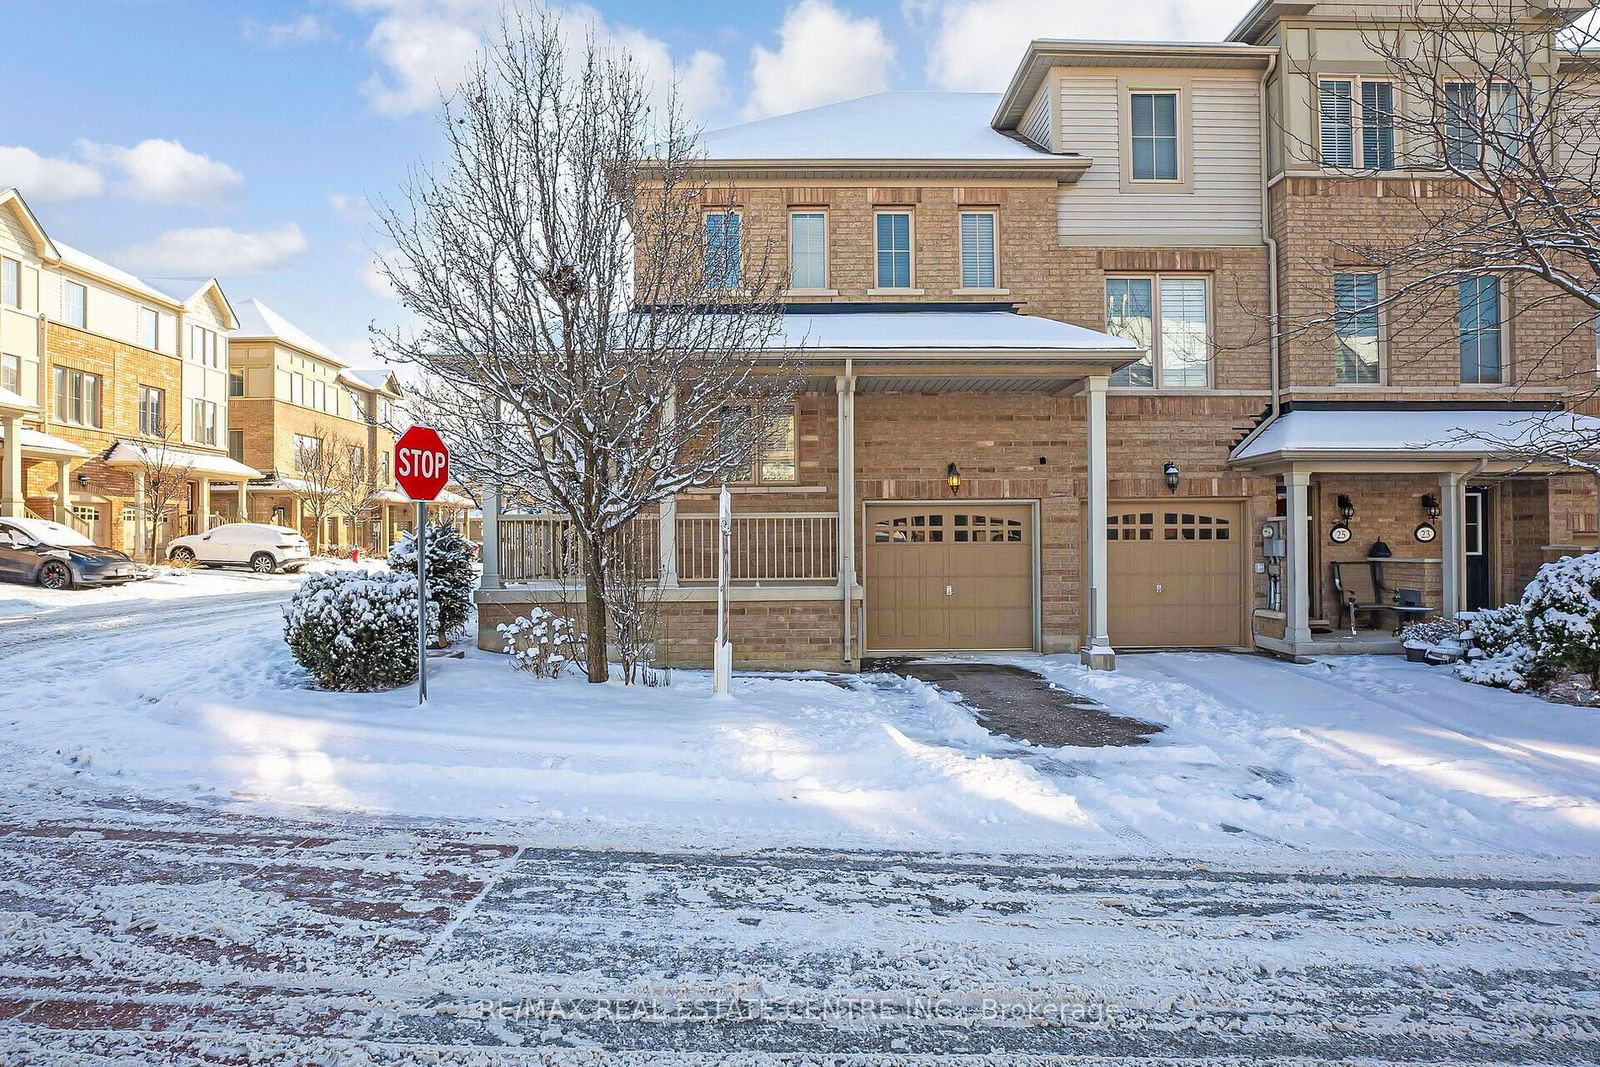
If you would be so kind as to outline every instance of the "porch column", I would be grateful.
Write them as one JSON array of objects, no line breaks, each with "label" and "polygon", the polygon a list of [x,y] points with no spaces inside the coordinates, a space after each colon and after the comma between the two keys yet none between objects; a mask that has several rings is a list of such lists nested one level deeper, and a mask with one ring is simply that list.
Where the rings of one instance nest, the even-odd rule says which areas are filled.
[{"label": "porch column", "polygon": [[479,588],[486,590],[502,588],[499,566],[499,550],[498,521],[501,509],[501,485],[496,481],[487,481],[481,485],[480,496],[482,507],[481,555],[482,570]]},{"label": "porch column", "polygon": [[19,518],[25,516],[25,496],[22,479],[21,452],[21,416],[9,415],[0,419],[0,425],[4,430],[3,455],[0,459],[0,515]]},{"label": "porch column", "polygon": [[1112,670],[1115,666],[1115,656],[1109,636],[1107,592],[1108,588],[1107,535],[1108,485],[1106,392],[1108,385],[1108,376],[1096,375],[1085,381],[1087,443],[1087,535],[1085,539],[1087,558],[1083,572],[1087,578],[1089,604],[1087,641],[1080,657],[1082,663],[1096,669]]},{"label": "porch column", "polygon": [[1310,621],[1309,510],[1309,471],[1292,468],[1283,475],[1286,493],[1284,583],[1285,639],[1292,647],[1311,642]]},{"label": "porch column", "polygon": [[60,513],[57,517],[57,521],[70,525],[72,520],[72,508],[70,460],[60,458],[57,462],[58,480],[58,498],[57,505]]},{"label": "porch column", "polygon": [[147,549],[147,525],[148,521],[146,503],[146,485],[145,472],[141,469],[135,472],[134,495],[136,547],[135,558],[143,556]]},{"label": "porch column", "polygon": [[837,485],[838,516],[837,520],[838,574],[842,603],[842,659],[847,664],[853,661],[853,592],[855,585],[855,517],[854,494],[855,466],[854,404],[856,377],[848,373],[835,378],[838,440]]},{"label": "porch column", "polygon": [[210,479],[206,477],[199,477],[198,482],[198,489],[197,498],[200,517],[197,532],[206,533],[211,527],[210,519],[211,513]]},{"label": "porch column", "polygon": [[1463,609],[1464,569],[1463,535],[1465,474],[1451,472],[1439,475],[1440,499],[1441,606],[1439,613],[1448,619]]},{"label": "porch column", "polygon": [[250,522],[248,504],[248,479],[241,476],[238,483],[238,522]]},{"label": "porch column", "polygon": [[[658,524],[658,583],[661,588],[673,588],[679,584],[678,563],[676,549],[676,496],[670,496],[660,501]],[[672,425],[676,419],[676,396],[670,394],[663,399],[660,416],[663,428]]]}]

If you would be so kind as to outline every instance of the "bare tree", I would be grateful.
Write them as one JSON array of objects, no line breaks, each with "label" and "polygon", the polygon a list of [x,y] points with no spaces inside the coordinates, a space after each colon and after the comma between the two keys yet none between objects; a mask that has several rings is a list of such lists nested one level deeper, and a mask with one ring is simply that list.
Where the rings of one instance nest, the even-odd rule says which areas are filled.
[{"label": "bare tree", "polygon": [[367,455],[365,447],[342,439],[337,446],[337,468],[334,474],[331,494],[334,513],[348,515],[352,521],[356,543],[362,544],[363,532],[371,529],[379,517],[385,502],[383,495],[386,488],[378,482],[371,458]]},{"label": "bare tree", "polygon": [[414,400],[469,413],[474,425],[449,424],[456,474],[467,479],[500,481],[567,516],[576,537],[584,580],[589,679],[606,680],[607,575],[615,572],[628,526],[652,504],[688,489],[709,485],[751,460],[766,423],[792,405],[798,366],[774,339],[779,329],[778,278],[767,250],[739,246],[737,215],[725,199],[712,201],[696,169],[697,139],[674,100],[653,111],[645,78],[629,57],[587,41],[569,48],[555,17],[517,12],[508,15],[495,42],[444,106],[445,165],[412,173],[399,208],[385,203],[380,210],[394,249],[383,270],[405,307],[423,324],[415,334],[374,331],[380,352],[426,372]]},{"label": "bare tree", "polygon": [[192,459],[177,446],[179,426],[162,423],[133,446],[138,460],[136,471],[143,484],[142,502],[136,498],[137,516],[143,520],[145,532],[144,544],[139,547],[150,561],[156,560],[161,527],[169,518],[175,504],[187,491],[187,484],[193,475]]},{"label": "bare tree", "polygon": [[349,513],[351,499],[355,491],[351,484],[352,470],[349,456],[353,443],[326,423],[318,422],[312,426],[309,433],[297,436],[294,457],[297,480],[302,484],[297,489],[303,511],[315,523],[311,544],[313,553],[321,553],[327,518]]}]

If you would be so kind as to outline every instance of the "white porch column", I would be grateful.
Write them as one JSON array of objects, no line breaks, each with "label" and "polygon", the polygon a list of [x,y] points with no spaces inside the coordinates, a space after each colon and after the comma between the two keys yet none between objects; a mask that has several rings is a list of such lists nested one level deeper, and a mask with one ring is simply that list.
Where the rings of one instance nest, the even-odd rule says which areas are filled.
[{"label": "white porch column", "polygon": [[[661,588],[674,588],[679,584],[678,562],[676,550],[676,499],[674,495],[660,501],[658,525],[658,583]],[[676,395],[668,395],[662,402],[660,416],[663,427],[670,426],[676,419]]]},{"label": "white porch column", "polygon": [[57,462],[58,480],[58,496],[57,505],[60,513],[57,517],[57,521],[71,526],[72,518],[72,506],[70,460],[60,458]]},{"label": "white porch column", "polygon": [[852,373],[836,376],[836,416],[838,435],[837,490],[838,512],[838,575],[842,604],[842,659],[847,665],[854,660],[853,609],[853,592],[855,585],[855,509],[854,498],[855,462],[854,405],[856,378]]},{"label": "white porch column", "polygon": [[146,503],[146,482],[144,470],[140,469],[135,474],[135,494],[134,498],[136,547],[134,554],[136,558],[142,557],[147,550],[148,541],[147,537],[148,521]]},{"label": "white porch column", "polygon": [[1463,609],[1464,571],[1463,535],[1465,474],[1452,472],[1439,475],[1440,494],[1440,509],[1441,599],[1440,614],[1449,619]]},{"label": "white porch column", "polygon": [[211,484],[209,478],[201,476],[198,480],[198,487],[197,498],[200,517],[197,532],[203,534],[211,528],[210,518],[211,514],[211,497],[210,492]]},{"label": "white porch column", "polygon": [[19,518],[25,515],[25,496],[22,480],[21,451],[21,417],[16,415],[0,417],[0,424],[4,430],[3,455],[0,464],[0,515]]},{"label": "white porch column", "polygon": [[1292,468],[1283,475],[1286,493],[1284,583],[1285,639],[1292,647],[1311,642],[1310,621],[1310,586],[1309,471]]},{"label": "white porch column", "polygon": [[248,502],[248,479],[241,476],[238,482],[238,517],[237,522],[250,522]]},{"label": "white porch column", "polygon": [[502,588],[499,566],[499,547],[498,524],[501,508],[501,486],[496,480],[481,485],[480,498],[482,509],[481,553],[482,570],[480,588],[486,590]]},{"label": "white porch column", "polygon": [[1115,666],[1115,655],[1109,638],[1107,537],[1108,481],[1106,392],[1109,376],[1097,375],[1085,381],[1087,445],[1087,535],[1084,539],[1088,555],[1082,572],[1086,577],[1089,608],[1087,619],[1089,631],[1080,659],[1082,663],[1096,669],[1112,670]]}]

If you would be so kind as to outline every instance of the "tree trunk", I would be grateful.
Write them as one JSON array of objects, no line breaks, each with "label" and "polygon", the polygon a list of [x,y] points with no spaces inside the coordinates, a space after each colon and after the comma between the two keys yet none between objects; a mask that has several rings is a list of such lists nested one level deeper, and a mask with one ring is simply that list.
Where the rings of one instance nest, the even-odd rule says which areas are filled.
[{"label": "tree trunk", "polygon": [[604,570],[599,546],[591,543],[585,546],[584,555],[586,619],[585,628],[586,666],[589,683],[602,683],[609,680],[609,667],[607,657],[607,612],[604,594]]}]

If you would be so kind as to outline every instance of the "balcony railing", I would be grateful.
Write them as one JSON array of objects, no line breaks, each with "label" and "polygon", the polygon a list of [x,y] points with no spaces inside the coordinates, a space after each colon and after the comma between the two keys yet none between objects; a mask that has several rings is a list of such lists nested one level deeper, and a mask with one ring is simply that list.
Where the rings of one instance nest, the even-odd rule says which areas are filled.
[{"label": "balcony railing", "polygon": [[[733,517],[730,548],[731,579],[740,583],[836,582],[838,573],[838,519],[834,513],[741,514]],[[500,576],[504,582],[578,581],[582,572],[578,540],[567,517],[550,514],[501,515],[498,525]],[[717,516],[708,514],[677,517],[674,550],[678,580],[685,583],[711,583],[717,578]],[[629,543],[640,579],[655,580],[660,576],[660,520],[654,515],[635,519],[629,530]]]}]

